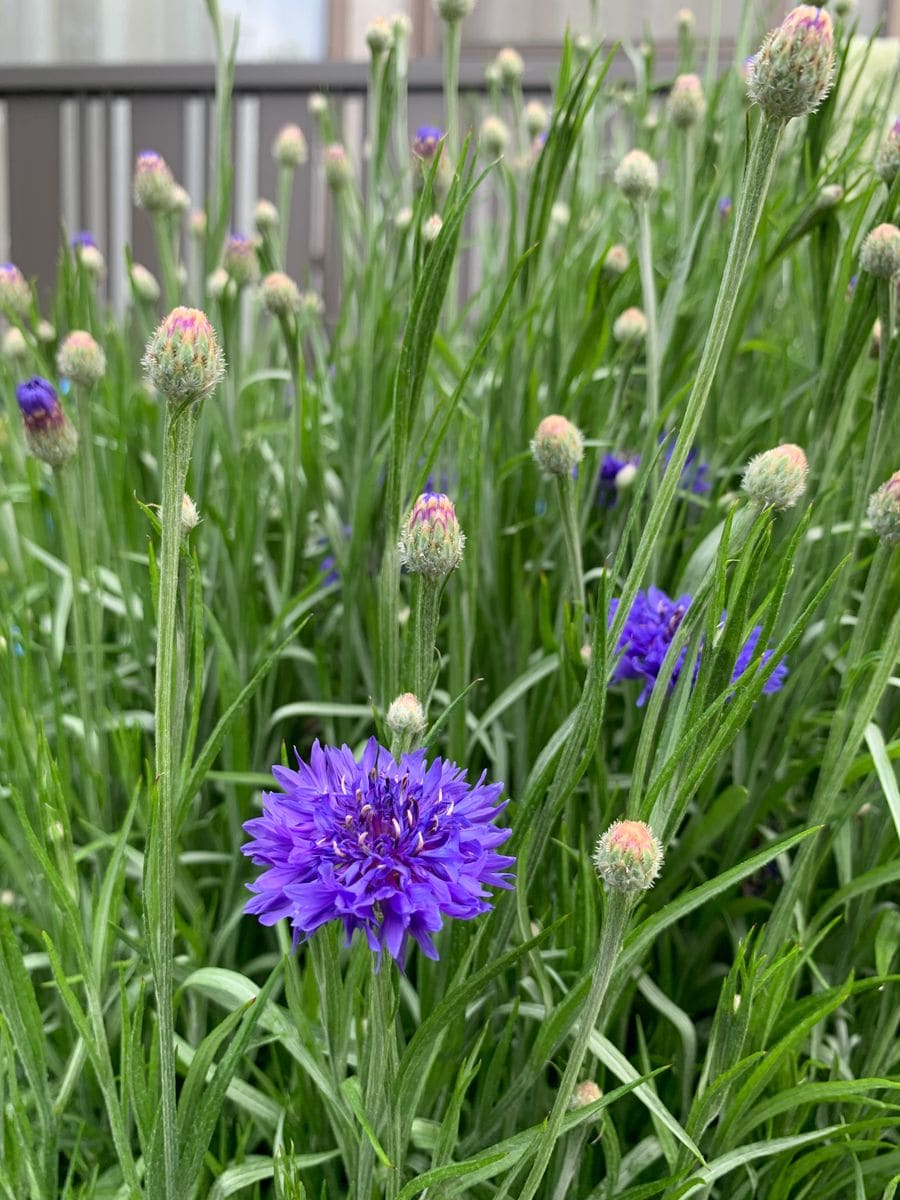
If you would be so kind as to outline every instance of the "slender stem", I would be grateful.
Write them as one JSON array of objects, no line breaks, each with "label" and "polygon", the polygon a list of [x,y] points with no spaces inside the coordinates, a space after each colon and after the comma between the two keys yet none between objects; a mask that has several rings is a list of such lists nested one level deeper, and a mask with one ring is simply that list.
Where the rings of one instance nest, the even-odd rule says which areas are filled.
[{"label": "slender stem", "polygon": [[645,353],[646,363],[646,376],[647,424],[649,432],[655,429],[659,411],[659,351],[656,290],[653,263],[652,241],[649,206],[646,198],[637,202],[639,270],[642,290],[642,299],[647,325]]},{"label": "slender stem", "polygon": [[569,573],[571,596],[583,612],[586,604],[579,524],[576,508],[575,483],[570,475],[557,477],[557,487]]},{"label": "slender stem", "polygon": [[679,249],[682,254],[688,243],[693,221],[694,176],[695,172],[695,136],[694,129],[685,130],[682,142],[681,167],[682,171],[681,190],[681,207],[679,223]]},{"label": "slender stem", "polygon": [[627,577],[609,636],[612,646],[617,643],[664,525],[668,518],[683,470],[702,418],[735,309],[758,225],[777,159],[777,153],[785,122],[762,115],[755,131],[739,201],[731,243],[708,334],[689,399],[668,467],[663,475],[645,524],[644,531]]},{"label": "slender stem", "polygon": [[608,894],[606,915],[589,993],[580,1018],[575,1042],[547,1124],[538,1144],[534,1163],[517,1200],[531,1200],[536,1194],[550,1160],[581,1071],[603,1002],[621,947],[631,908],[630,896],[626,893],[610,890]]},{"label": "slender stem", "polygon": [[458,152],[459,140],[459,102],[458,89],[461,40],[461,21],[455,20],[447,22],[445,29],[443,65],[443,79],[447,127],[446,150],[453,162]]},{"label": "slender stem", "polygon": [[279,229],[277,243],[279,258],[279,265],[286,270],[288,242],[294,182],[294,168],[290,166],[280,165],[278,174],[277,195],[277,204],[279,216]]},{"label": "slender stem", "polygon": [[420,574],[415,581],[412,609],[410,620],[410,651],[407,672],[411,691],[419,698],[426,716],[429,702],[433,679],[437,630],[443,581],[433,580]]},{"label": "slender stem", "polygon": [[[369,1030],[362,1067],[363,1098],[366,1111],[371,1112],[385,1108],[385,1096],[390,1094],[397,1066],[397,1053],[393,1027],[394,1007],[394,964],[391,958],[383,954],[380,963],[373,955],[367,1011]],[[356,1196],[367,1197],[375,1194],[372,1185],[374,1162],[374,1150],[369,1138],[361,1138],[356,1175]],[[392,1178],[399,1176],[399,1163],[393,1162]],[[392,1128],[395,1118],[387,1105]],[[389,1128],[388,1145],[393,1144],[393,1136]],[[390,1194],[397,1195],[393,1188]]]},{"label": "slender stem", "polygon": [[153,217],[155,241],[159,261],[163,287],[163,292],[166,308],[170,310],[177,305],[179,296],[176,266],[173,251],[168,213],[155,213]]},{"label": "slender stem", "polygon": [[178,665],[176,659],[176,617],[178,600],[181,529],[181,507],[190,456],[194,422],[192,412],[167,412],[163,452],[163,480],[161,513],[162,533],[159,572],[155,705],[157,798],[155,820],[152,826],[150,917],[151,963],[156,995],[159,1041],[164,1194],[177,1195],[178,1165],[174,1028],[174,934],[175,882],[174,812],[176,803],[180,749],[175,740],[180,725],[175,711],[184,698],[178,695]]}]

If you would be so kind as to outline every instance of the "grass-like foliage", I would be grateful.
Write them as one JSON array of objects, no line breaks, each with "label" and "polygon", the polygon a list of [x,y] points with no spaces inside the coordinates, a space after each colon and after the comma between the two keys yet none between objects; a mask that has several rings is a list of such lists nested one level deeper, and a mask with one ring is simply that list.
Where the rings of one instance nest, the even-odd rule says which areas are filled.
[{"label": "grass-like foliage", "polygon": [[[142,155],[134,190],[157,234],[159,283],[124,250],[133,299],[119,322],[97,300],[100,253],[86,238],[64,245],[51,305],[10,264],[0,269],[3,317],[0,513],[0,1195],[7,1200],[269,1197],[316,1200],[604,1200],[894,1197],[900,1179],[898,661],[900,654],[900,507],[897,450],[900,134],[869,46],[857,43],[819,10],[800,8],[749,68],[743,57],[760,43],[750,4],[733,67],[698,66],[690,22],[682,19],[679,82],[657,77],[652,46],[631,51],[636,83],[615,84],[600,47],[566,42],[550,108],[525,103],[516,55],[500,54],[484,97],[458,96],[460,4],[444,0],[446,130],[407,130],[405,24],[373,25],[366,158],[353,162],[328,97],[313,98],[310,151],[327,175],[340,303],[333,310],[283,273],[294,169],[308,151],[297,128],[280,135],[278,204],[260,205],[256,240],[229,238],[232,47],[209,0],[218,48],[213,190],[206,211],[191,215],[160,157]],[[180,264],[190,260],[209,281],[195,295]]]}]

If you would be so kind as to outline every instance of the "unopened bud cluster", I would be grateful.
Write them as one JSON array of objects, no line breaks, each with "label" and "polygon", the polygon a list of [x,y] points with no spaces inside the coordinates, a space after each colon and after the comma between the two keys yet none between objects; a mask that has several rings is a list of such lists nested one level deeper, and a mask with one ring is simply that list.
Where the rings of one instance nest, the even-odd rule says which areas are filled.
[{"label": "unopened bud cluster", "polygon": [[770,117],[785,120],[814,112],[829,92],[833,82],[834,50],[832,19],[822,8],[803,4],[793,9],[785,18],[781,26],[769,34],[755,58],[748,84],[748,95]]},{"label": "unopened bud cluster", "polygon": [[893,546],[900,544],[900,471],[896,471],[870,498],[868,506],[868,517],[877,536],[888,545]]},{"label": "unopened bud cluster", "polygon": [[213,328],[207,316],[200,310],[178,306],[163,321],[150,338],[142,362],[149,380],[170,403],[177,405],[183,402],[200,400],[217,386],[224,374],[224,360]]},{"label": "unopened bud cluster", "polygon": [[662,846],[647,824],[639,821],[618,820],[599,839],[594,856],[594,864],[598,874],[607,887],[613,890],[631,893],[649,889],[659,875],[663,860]]},{"label": "unopened bud cluster", "polygon": [[900,272],[900,228],[893,224],[885,223],[878,226],[869,233],[864,242],[860,254],[860,265],[862,269],[878,278],[889,280]]},{"label": "unopened bud cluster", "polygon": [[804,451],[796,444],[783,444],[750,459],[741,482],[745,493],[754,501],[762,506],[781,511],[794,507],[805,493],[808,474],[808,464]]},{"label": "unopened bud cluster", "polygon": [[102,378],[106,369],[106,360],[104,352],[89,332],[82,330],[75,330],[70,333],[60,346],[57,356],[57,365],[61,376],[71,379],[74,383],[89,387]]},{"label": "unopened bud cluster", "polygon": [[55,468],[61,467],[75,454],[78,444],[78,432],[63,410],[53,385],[46,379],[36,376],[18,385],[16,392],[16,397],[22,415],[26,445],[33,456]]},{"label": "unopened bud cluster", "polygon": [[571,474],[581,461],[584,453],[584,444],[582,435],[575,425],[562,415],[552,414],[542,420],[531,443],[531,449],[535,461],[543,473],[548,476],[564,477]]},{"label": "unopened bud cluster", "polygon": [[411,573],[420,574],[431,580],[445,579],[461,562],[465,538],[460,528],[453,503],[447,495],[438,493],[423,493],[414,504],[405,524],[399,543],[401,562]]},{"label": "unopened bud cluster", "polygon": [[668,96],[667,111],[670,119],[677,128],[687,130],[700,123],[706,114],[707,104],[700,78],[695,74],[684,74],[677,77]]},{"label": "unopened bud cluster", "polygon": [[614,178],[617,186],[626,198],[634,203],[646,199],[655,192],[659,184],[659,177],[657,165],[651,157],[643,151],[635,149],[626,154],[616,169]]}]

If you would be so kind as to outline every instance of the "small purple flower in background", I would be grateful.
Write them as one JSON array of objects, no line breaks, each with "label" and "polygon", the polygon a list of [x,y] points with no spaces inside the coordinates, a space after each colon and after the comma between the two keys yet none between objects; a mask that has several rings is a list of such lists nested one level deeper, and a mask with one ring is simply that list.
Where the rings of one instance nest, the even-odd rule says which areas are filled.
[{"label": "small purple flower in background", "polygon": [[441,142],[445,135],[443,130],[436,126],[424,125],[417,129],[412,145],[413,152],[418,158],[429,161],[433,158]]},{"label": "small purple flower in background", "polygon": [[[637,701],[639,707],[646,703],[659,676],[665,656],[692,601],[688,594],[673,600],[661,589],[652,587],[645,591],[639,591],[630,611],[617,647],[623,653],[612,678],[613,683],[631,679],[644,680],[644,687]],[[754,626],[740,653],[732,674],[733,683],[746,671],[754,657],[761,632],[761,626]],[[764,685],[763,694],[771,694],[781,689],[788,672],[786,661],[782,660]],[[687,650],[686,646],[678,656],[669,684],[670,691],[677,683]],[[610,603],[608,625],[612,624],[620,602],[614,598]],[[773,653],[767,649],[761,656],[760,665],[767,664]],[[700,668],[699,655],[695,669],[695,680]]]},{"label": "small purple flower in background", "polygon": [[733,208],[733,203],[730,196],[723,196],[719,201],[717,207],[718,217],[723,224],[727,223],[731,215]]},{"label": "small purple flower in background", "polygon": [[846,294],[846,300],[849,301],[853,299],[858,283],[858,275],[854,275],[849,278]]},{"label": "small purple flower in background", "polygon": [[[602,507],[613,508],[617,505],[619,492],[632,484],[640,462],[640,455],[618,451],[603,456],[598,476],[597,491],[598,504]],[[709,465],[699,460],[698,451],[691,449],[681,474],[679,484],[680,490],[695,496],[705,495],[712,489],[708,479]],[[663,473],[668,468],[674,449],[673,441],[664,453],[662,461]]]},{"label": "small purple flower in background", "polygon": [[266,870],[248,888],[255,894],[245,908],[266,926],[290,918],[295,945],[328,921],[341,920],[349,942],[356,929],[364,932],[370,948],[380,956],[384,949],[402,965],[410,936],[428,958],[438,958],[431,936],[442,927],[444,916],[470,920],[491,908],[486,886],[509,888],[513,858],[495,852],[512,831],[492,824],[506,804],[499,802],[502,784],[467,783],[465,770],[438,758],[427,765],[423,749],[404,754],[399,763],[372,737],[357,761],[348,747],[322,747],[315,741],[307,764],[298,756],[298,771],[276,766],[272,773],[285,792],[263,794],[263,814],[243,826],[252,839],[241,851]]},{"label": "small purple flower in background", "polygon": [[70,242],[70,247],[76,251],[86,246],[97,249],[97,244],[96,240],[91,232],[83,229],[71,237]]}]

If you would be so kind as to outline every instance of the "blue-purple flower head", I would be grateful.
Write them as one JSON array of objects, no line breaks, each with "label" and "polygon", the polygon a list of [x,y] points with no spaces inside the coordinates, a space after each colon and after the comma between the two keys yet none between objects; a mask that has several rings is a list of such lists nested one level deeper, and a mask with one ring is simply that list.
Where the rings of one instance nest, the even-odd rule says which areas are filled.
[{"label": "blue-purple flower head", "polygon": [[733,209],[733,202],[731,197],[726,195],[720,198],[717,205],[717,212],[720,220],[724,225],[729,219]]},{"label": "blue-purple flower head", "polygon": [[70,241],[71,248],[76,251],[84,247],[97,248],[98,244],[95,238],[91,232],[86,230],[82,230],[73,235]]},{"label": "blue-purple flower head", "polygon": [[413,153],[419,158],[429,162],[433,158],[441,142],[445,135],[443,130],[436,126],[422,125],[417,130],[412,145]]},{"label": "blue-purple flower head", "polygon": [[24,420],[41,423],[58,421],[61,410],[56,390],[48,380],[38,375],[18,384],[16,391],[16,398]]},{"label": "blue-purple flower head", "polygon": [[[640,455],[619,451],[604,455],[598,476],[597,499],[600,506],[608,508],[616,507],[619,492],[632,483],[640,461]],[[695,496],[705,495],[712,489],[709,480],[709,464],[702,462],[696,449],[691,449],[681,473],[679,487],[682,492]],[[667,448],[662,459],[662,471],[667,470],[674,450],[674,441]]]},{"label": "blue-purple flower head", "polygon": [[25,440],[29,450],[37,458],[55,468],[62,466],[76,453],[79,435],[62,408],[56,391],[52,384],[43,377],[35,376],[19,384],[16,389],[16,398],[22,415]]},{"label": "blue-purple flower head", "polygon": [[[665,657],[692,601],[691,596],[686,594],[673,600],[661,589],[651,587],[645,591],[639,591],[629,613],[617,647],[622,654],[612,679],[613,683],[634,679],[643,681],[644,687],[638,698],[638,707],[644,705],[652,692],[661,671]],[[736,661],[731,681],[735,683],[753,661],[762,630],[760,626],[754,626]],[[782,687],[788,672],[786,662],[781,660],[763,686],[764,694],[772,694]],[[677,658],[669,684],[671,690],[677,682],[687,653],[686,645]],[[608,625],[612,624],[620,602],[614,598],[610,604]],[[759,665],[764,666],[773,655],[770,649],[762,653]],[[700,670],[702,649],[694,669],[694,680]]]},{"label": "blue-purple flower head", "polygon": [[286,917],[292,924],[295,945],[328,921],[341,920],[349,942],[355,930],[362,930],[371,949],[380,955],[383,949],[402,964],[411,937],[428,957],[438,958],[431,936],[442,928],[443,918],[471,919],[490,909],[488,887],[509,888],[513,859],[496,852],[512,832],[493,823],[506,804],[499,802],[502,784],[468,783],[465,770],[438,758],[426,764],[424,749],[402,755],[399,763],[372,737],[357,761],[349,748],[313,746],[308,764],[298,756],[298,771],[276,766],[272,773],[285,791],[263,795],[263,816],[248,821],[244,827],[252,840],[241,848],[264,872],[249,887],[254,894],[245,909],[269,926]]}]

